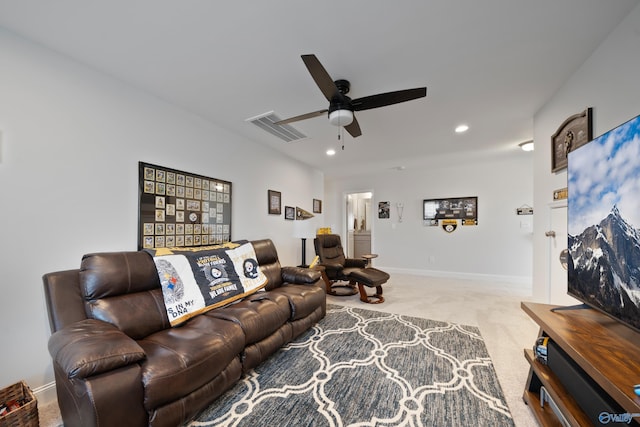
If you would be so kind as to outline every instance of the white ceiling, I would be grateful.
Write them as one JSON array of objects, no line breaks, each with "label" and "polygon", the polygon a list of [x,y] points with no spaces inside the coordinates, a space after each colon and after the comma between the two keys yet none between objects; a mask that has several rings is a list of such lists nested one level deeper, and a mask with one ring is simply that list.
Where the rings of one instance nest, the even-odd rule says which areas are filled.
[{"label": "white ceiling", "polygon": [[[491,156],[517,152],[517,144],[532,138],[533,115],[589,56],[640,0],[413,0],[401,1],[361,0],[326,0],[319,2],[304,0],[233,1],[191,0],[111,0],[107,1],[65,0],[0,0],[0,26],[66,55],[197,114],[229,130],[283,152],[333,176],[401,166],[416,167],[444,157]],[[328,103],[310,76],[299,55],[314,53],[333,78],[351,80],[351,98],[427,85],[427,98],[356,113],[363,135],[355,139],[345,132],[343,152],[337,139],[338,131],[322,116],[292,124],[309,138],[287,144],[246,121],[250,118],[271,111],[284,118],[326,108]],[[452,129],[462,122],[471,126],[467,134],[457,135]],[[338,153],[329,159],[324,152],[333,146]],[[576,113],[587,106],[576,106]]]}]

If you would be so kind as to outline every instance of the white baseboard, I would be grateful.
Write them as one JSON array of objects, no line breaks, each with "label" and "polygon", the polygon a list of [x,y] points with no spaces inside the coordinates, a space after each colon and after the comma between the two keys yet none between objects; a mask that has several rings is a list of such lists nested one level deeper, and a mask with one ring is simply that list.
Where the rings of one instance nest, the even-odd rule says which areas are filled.
[{"label": "white baseboard", "polygon": [[437,277],[488,282],[508,283],[516,286],[518,290],[531,292],[532,286],[532,276],[516,276],[494,275],[471,273],[467,273],[443,271],[432,270],[410,269],[387,267],[375,267],[390,274],[394,273],[421,276]]},{"label": "white baseboard", "polygon": [[56,387],[55,381],[32,389],[38,403],[39,407],[46,405],[57,400]]}]

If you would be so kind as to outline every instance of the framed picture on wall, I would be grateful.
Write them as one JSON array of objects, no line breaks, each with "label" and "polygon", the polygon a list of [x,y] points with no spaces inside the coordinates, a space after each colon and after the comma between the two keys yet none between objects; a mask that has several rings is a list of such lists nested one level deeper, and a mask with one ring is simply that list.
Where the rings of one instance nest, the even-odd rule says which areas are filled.
[{"label": "framed picture on wall", "polygon": [[295,220],[295,208],[290,206],[285,206],[285,220]]},{"label": "framed picture on wall", "polygon": [[281,192],[272,190],[268,190],[268,214],[281,215]]},{"label": "framed picture on wall", "polygon": [[389,219],[390,217],[390,202],[388,201],[383,201],[378,203],[378,218],[381,219]]},{"label": "framed picture on wall", "polygon": [[318,199],[313,199],[313,213],[322,213],[322,201]]}]

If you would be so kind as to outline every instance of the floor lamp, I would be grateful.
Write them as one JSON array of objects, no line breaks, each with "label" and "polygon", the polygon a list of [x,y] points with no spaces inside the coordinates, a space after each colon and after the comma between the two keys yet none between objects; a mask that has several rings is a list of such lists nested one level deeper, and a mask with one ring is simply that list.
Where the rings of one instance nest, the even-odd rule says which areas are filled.
[{"label": "floor lamp", "polygon": [[301,239],[302,245],[302,251],[301,263],[300,267],[308,267],[306,260],[306,239],[315,237],[314,225],[312,221],[301,219],[296,219],[294,224],[294,237]]}]

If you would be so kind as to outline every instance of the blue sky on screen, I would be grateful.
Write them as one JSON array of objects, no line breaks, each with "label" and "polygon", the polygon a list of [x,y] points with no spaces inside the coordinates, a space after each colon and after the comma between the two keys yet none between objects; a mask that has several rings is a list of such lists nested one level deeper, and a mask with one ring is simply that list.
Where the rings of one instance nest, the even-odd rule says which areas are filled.
[{"label": "blue sky on screen", "polygon": [[590,142],[569,153],[568,162],[568,233],[572,235],[580,234],[587,227],[597,224],[609,214],[615,204],[617,205],[622,217],[635,228],[640,227],[640,115],[633,119],[611,130]]}]

